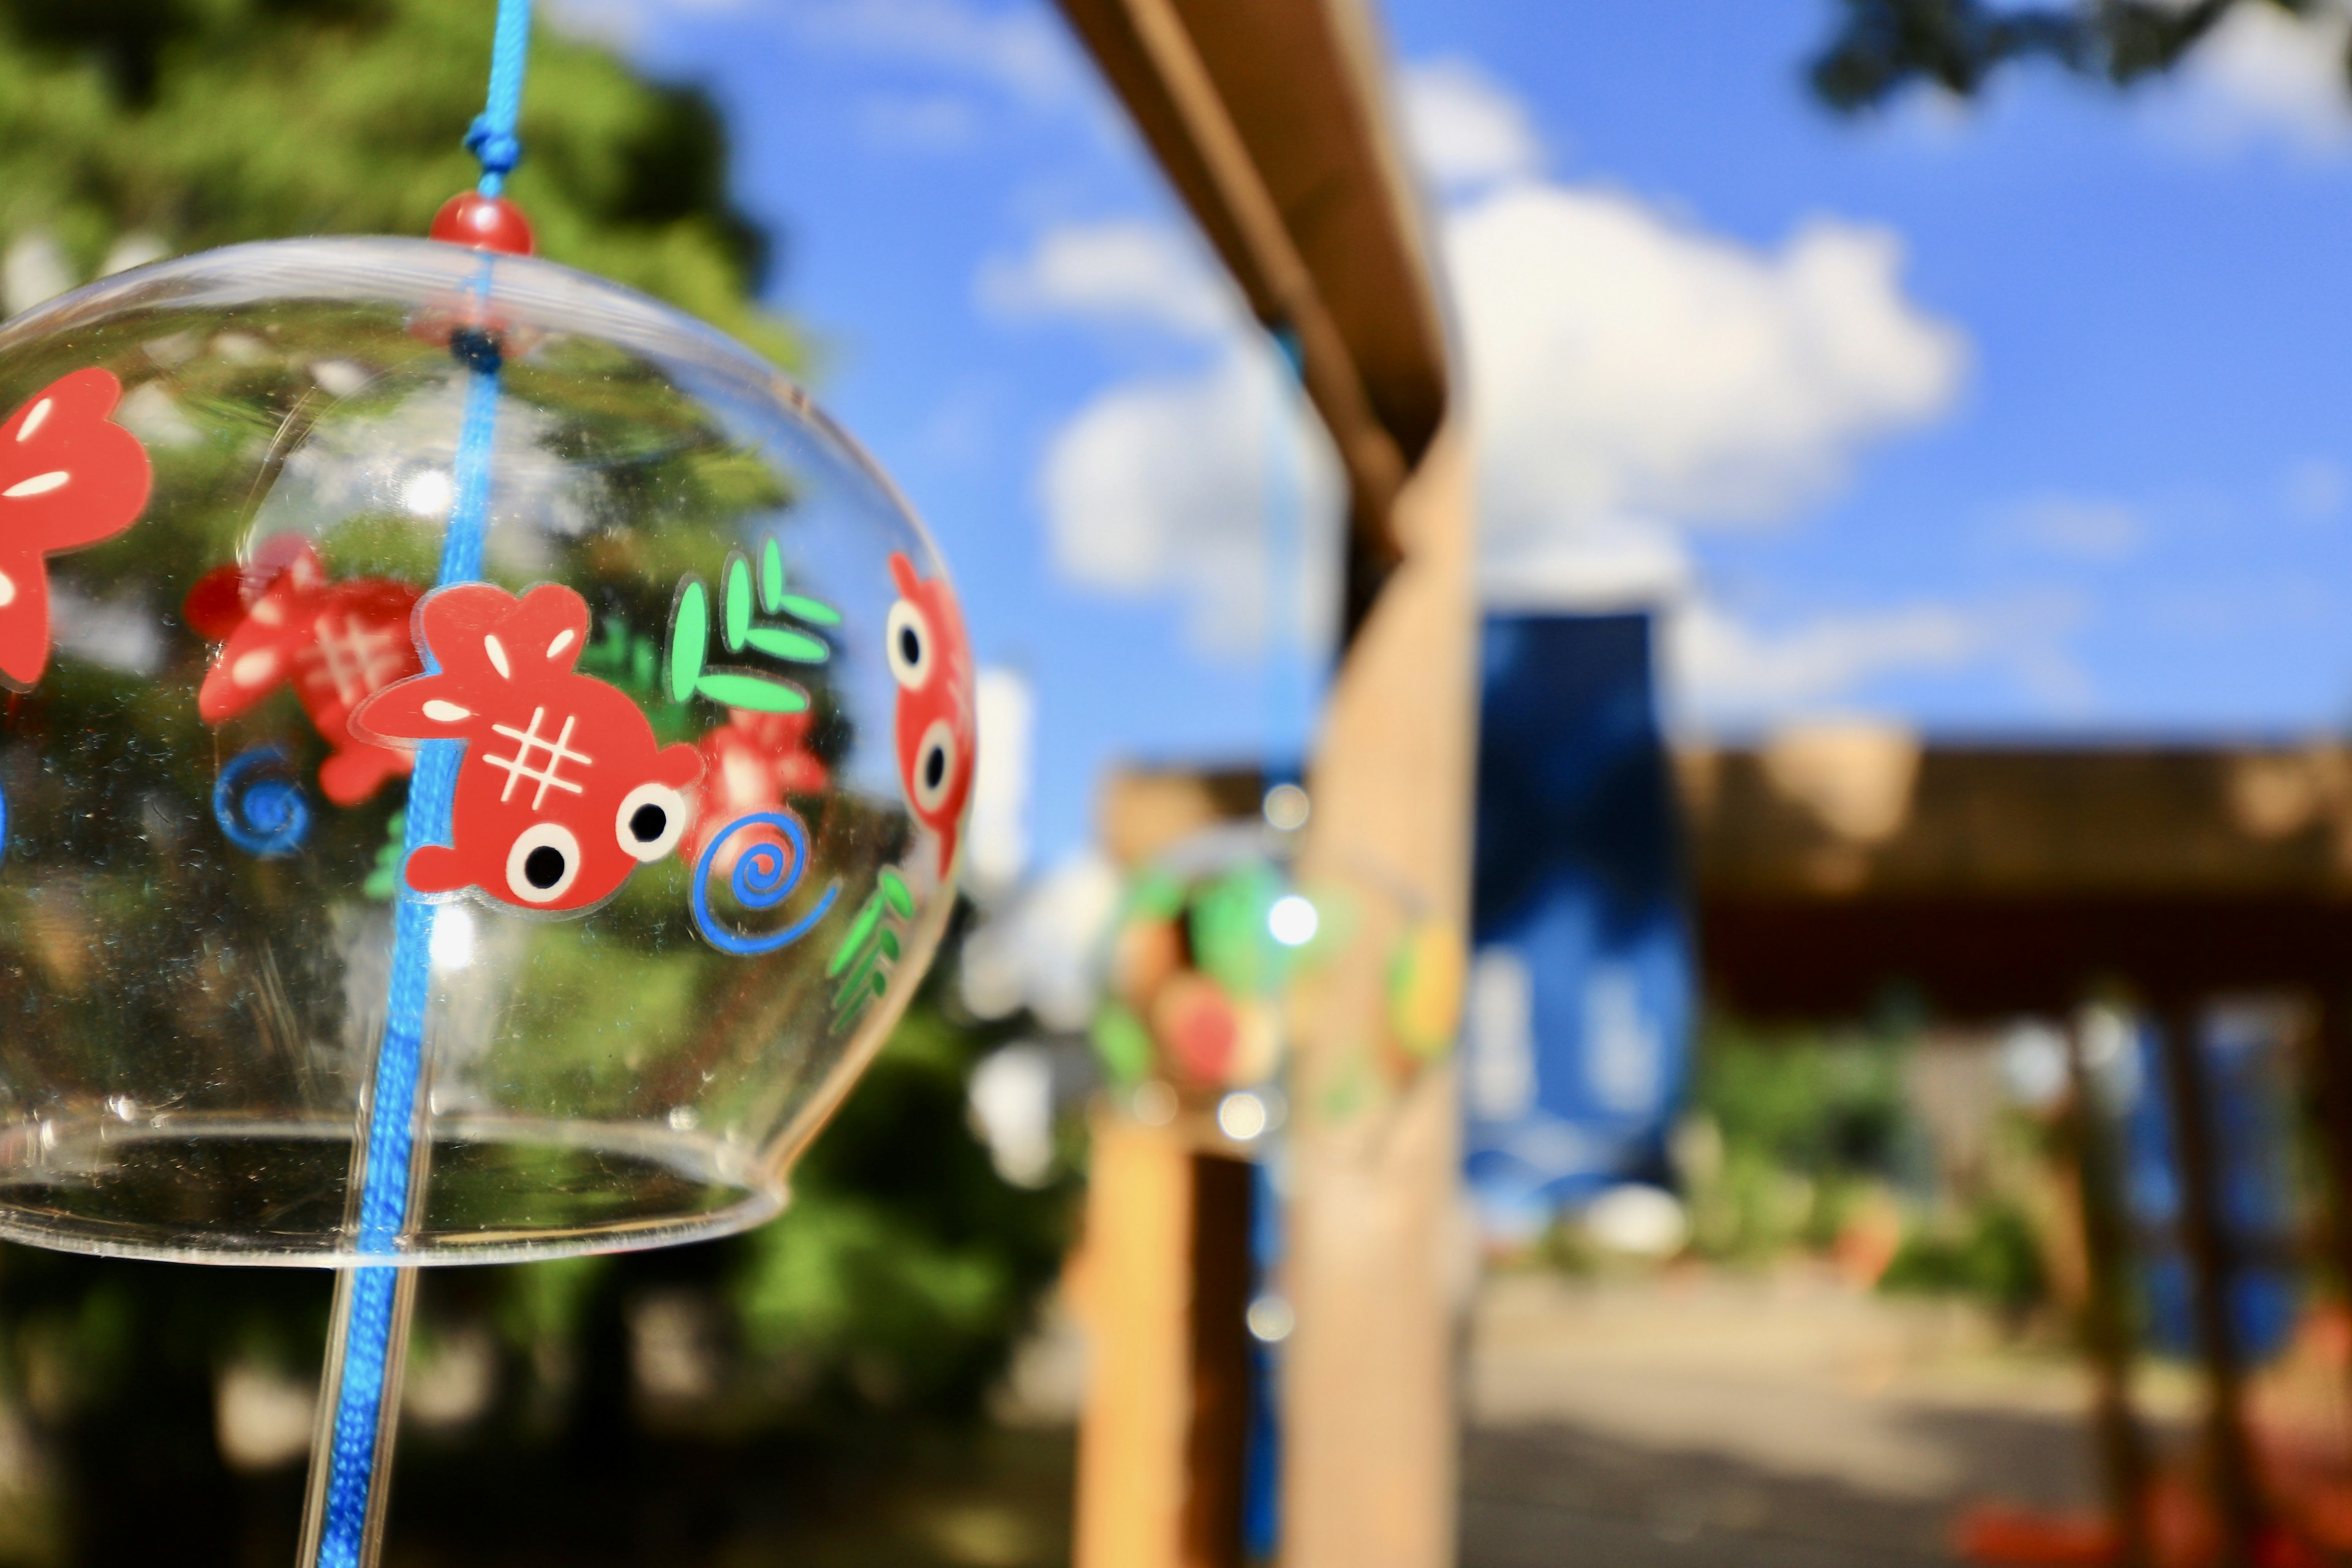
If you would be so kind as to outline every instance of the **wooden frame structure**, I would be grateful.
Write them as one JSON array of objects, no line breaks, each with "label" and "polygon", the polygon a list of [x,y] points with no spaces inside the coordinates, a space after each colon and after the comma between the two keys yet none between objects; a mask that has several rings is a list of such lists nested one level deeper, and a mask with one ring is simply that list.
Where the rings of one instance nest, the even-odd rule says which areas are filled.
[{"label": "wooden frame structure", "polygon": [[[1470,494],[1437,284],[1390,110],[1378,36],[1365,0],[1061,0],[1062,8],[1261,322],[1294,345],[1306,391],[1332,436],[1348,481],[1350,521],[1344,624],[1349,640],[1307,778],[1313,806],[1297,870],[1310,893],[1348,905],[1350,934],[1293,1016],[1292,1192],[1285,1282],[1297,1327],[1284,1347],[1281,1560],[1291,1568],[1441,1568],[1454,1556],[1457,1110],[1449,1064],[1403,1065],[1388,1021],[1391,965],[1405,941],[1447,931],[1459,949],[1466,914],[1476,679]],[[1090,1241],[1097,1384],[1082,1436],[1077,1559],[1082,1568],[1211,1568],[1233,1556],[1190,1527],[1185,1469],[1192,1382],[1184,1375],[1186,1305],[1142,1290],[1198,1289],[1171,1250],[1191,1223],[1191,1189],[1142,1145],[1117,1149],[1106,1171],[1171,1239],[1148,1258],[1135,1235]]]}]

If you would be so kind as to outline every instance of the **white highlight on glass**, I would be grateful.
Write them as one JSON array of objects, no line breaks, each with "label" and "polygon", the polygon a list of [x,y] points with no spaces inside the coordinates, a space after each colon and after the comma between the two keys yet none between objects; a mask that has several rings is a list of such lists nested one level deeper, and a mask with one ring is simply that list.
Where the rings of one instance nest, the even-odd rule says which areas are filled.
[{"label": "white highlight on glass", "polygon": [[1251,1301],[1245,1311],[1245,1324],[1252,1336],[1262,1343],[1271,1344],[1279,1343],[1289,1336],[1296,1325],[1295,1310],[1286,1298],[1276,1294],[1268,1293],[1258,1296]]},{"label": "white highlight on glass", "polygon": [[1319,926],[1319,916],[1313,903],[1303,895],[1293,893],[1278,898],[1268,910],[1266,928],[1275,941],[1287,947],[1300,947],[1312,941]]},{"label": "white highlight on glass", "polygon": [[1254,1093],[1244,1090],[1228,1093],[1220,1101],[1216,1114],[1219,1127],[1225,1136],[1237,1142],[1248,1142],[1255,1140],[1266,1131],[1271,1120],[1266,1103]]},{"label": "white highlight on glass", "polygon": [[448,510],[453,497],[452,479],[446,472],[436,469],[425,469],[416,473],[406,481],[402,492],[401,504],[415,515],[428,517],[442,515]]},{"label": "white highlight on glass", "polygon": [[464,970],[471,964],[476,952],[476,926],[472,911],[461,906],[443,906],[436,911],[429,948],[431,963],[436,970],[452,972]]}]

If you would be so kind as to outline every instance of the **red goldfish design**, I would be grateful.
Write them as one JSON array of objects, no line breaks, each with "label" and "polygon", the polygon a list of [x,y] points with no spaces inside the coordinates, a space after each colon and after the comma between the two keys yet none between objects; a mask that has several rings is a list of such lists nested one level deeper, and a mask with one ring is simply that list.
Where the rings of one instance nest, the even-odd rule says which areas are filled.
[{"label": "red goldfish design", "polygon": [[971,662],[960,610],[946,581],[920,579],[907,554],[894,552],[888,563],[900,595],[888,613],[886,627],[886,656],[897,686],[895,742],[901,780],[911,812],[939,837],[939,875],[944,880],[954,861],[964,808],[970,794],[975,758],[975,704]]},{"label": "red goldfish design", "polygon": [[[783,808],[787,796],[820,794],[830,783],[829,770],[805,744],[814,717],[809,710],[782,714],[731,709],[730,721],[705,733],[698,745],[704,766],[704,787],[696,819],[688,835],[687,858],[698,860],[704,847],[730,824],[742,818]],[[743,850],[757,843],[782,844],[782,835],[751,829],[727,842],[713,865],[720,874],[730,874]]]},{"label": "red goldfish design", "polygon": [[47,668],[52,637],[47,557],[93,545],[122,532],[134,522],[151,493],[152,472],[146,453],[135,436],[107,419],[121,396],[121,384],[111,373],[95,366],[72,373],[49,384],[0,426],[0,681],[29,691]]},{"label": "red goldfish design", "polygon": [[491,584],[469,582],[432,592],[419,605],[420,640],[439,668],[388,687],[362,703],[352,717],[355,731],[404,740],[457,739],[467,742],[454,789],[450,846],[421,846],[408,856],[404,874],[408,888],[427,896],[474,889],[499,904],[541,912],[583,911],[614,894],[638,865],[660,860],[677,847],[692,816],[686,793],[702,775],[702,759],[690,744],[658,745],[645,715],[622,690],[572,668],[588,636],[589,607],[573,589],[543,583],[519,598]]},{"label": "red goldfish design", "polygon": [[414,753],[358,740],[349,729],[352,711],[377,690],[423,669],[412,641],[410,623],[419,591],[387,579],[362,578],[330,584],[315,549],[299,535],[279,535],[261,544],[251,565],[221,567],[201,578],[187,596],[183,614],[199,634],[221,643],[198,694],[199,716],[216,725],[247,710],[289,680],[331,753],[320,768],[319,782],[328,799],[346,807],[368,799],[387,778],[410,772]]}]

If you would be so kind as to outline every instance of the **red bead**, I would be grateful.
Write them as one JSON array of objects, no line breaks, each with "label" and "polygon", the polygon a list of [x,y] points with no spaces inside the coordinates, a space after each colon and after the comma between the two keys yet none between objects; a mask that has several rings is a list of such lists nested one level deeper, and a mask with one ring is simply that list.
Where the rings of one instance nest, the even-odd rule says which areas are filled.
[{"label": "red bead", "polygon": [[436,240],[508,254],[529,255],[534,251],[534,238],[530,223],[519,207],[506,198],[484,195],[478,191],[465,191],[451,198],[440,210],[430,227],[430,237]]}]

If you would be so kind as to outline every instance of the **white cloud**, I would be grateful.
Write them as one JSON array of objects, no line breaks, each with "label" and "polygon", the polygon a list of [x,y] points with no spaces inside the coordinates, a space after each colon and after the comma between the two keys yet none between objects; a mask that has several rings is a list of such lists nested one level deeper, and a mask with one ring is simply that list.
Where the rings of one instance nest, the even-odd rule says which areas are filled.
[{"label": "white cloud", "polygon": [[2137,510],[2119,501],[2101,498],[2052,494],[2029,498],[2004,510],[1996,521],[1996,532],[2003,539],[2018,542],[2050,554],[2084,561],[2113,563],[2136,555],[2144,541],[2146,526]]},{"label": "white cloud", "polygon": [[1885,676],[1949,674],[1989,668],[2002,673],[2045,710],[2079,713],[2094,698],[2093,683],[2066,647],[2083,615],[2081,601],[2067,594],[2033,592],[1964,605],[1918,600],[1897,605],[1835,610],[1763,626],[1703,596],[1667,608],[1662,629],[1663,659],[1671,710],[1678,720],[1699,726],[1740,725],[1837,710]]},{"label": "white cloud", "polygon": [[969,865],[974,890],[986,900],[1017,885],[1027,866],[1029,853],[1028,817],[1034,745],[1035,696],[1030,681],[1017,671],[1001,667],[982,667],[976,681],[977,762],[971,816]]},{"label": "white cloud", "polygon": [[[1709,235],[1619,192],[1538,179],[1543,155],[1523,110],[1473,66],[1450,60],[1410,72],[1404,96],[1418,156],[1456,200],[1441,216],[1442,243],[1466,356],[1466,395],[1479,447],[1481,575],[1491,603],[1516,609],[1666,605],[1678,706],[1700,715],[1746,714],[1835,699],[1894,670],[1947,669],[1995,657],[1994,619],[1934,605],[1844,614],[1765,633],[1706,598],[1697,586],[1687,537],[1692,528],[1776,524],[1832,492],[1868,441],[1941,416],[1957,397],[1968,354],[1961,333],[1927,313],[1900,287],[1900,242],[1883,229],[1819,219],[1771,249]],[[1341,484],[1319,426],[1276,461],[1277,399],[1296,408],[1297,395],[1189,245],[1153,225],[1111,223],[1053,231],[1022,261],[993,263],[979,282],[982,300],[1003,314],[1064,315],[1220,344],[1205,371],[1114,384],[1078,410],[1049,444],[1041,483],[1056,564],[1075,581],[1111,594],[1181,595],[1202,648],[1239,654],[1263,646],[1270,613],[1268,519],[1295,519],[1307,534],[1298,614],[1321,636],[1335,591]]]},{"label": "white cloud", "polygon": [[983,263],[976,284],[983,309],[1007,318],[1069,317],[1105,326],[1146,325],[1187,337],[1230,337],[1242,328],[1243,310],[1229,282],[1210,266],[1197,240],[1166,223],[1138,219],[1062,225],[1047,231],[1026,256],[1013,260],[998,257]]},{"label": "white cloud", "polygon": [[1320,426],[1310,417],[1288,372],[1270,347],[1238,340],[1202,373],[1131,381],[1097,396],[1055,435],[1046,454],[1042,486],[1055,561],[1072,580],[1108,592],[1135,595],[1176,591],[1187,600],[1190,637],[1204,651],[1244,654],[1265,643],[1278,583],[1286,600],[1279,619],[1315,647],[1328,635],[1335,604],[1340,488],[1337,462]]},{"label": "white cloud", "polygon": [[1681,226],[1622,193],[1524,184],[1471,202],[1447,217],[1444,245],[1465,342],[1487,550],[1519,563],[1578,550],[1590,529],[1628,516],[1685,524],[1776,522],[1833,490],[1865,440],[1941,415],[1952,403],[1967,356],[1960,333],[1920,310],[1899,288],[1900,243],[1890,232],[1830,220],[1814,220],[1771,254]]},{"label": "white cloud", "polygon": [[2352,147],[2352,100],[2347,100],[2344,62],[2352,36],[2352,18],[2342,4],[2322,4],[2305,17],[2294,17],[2267,3],[2236,4],[2189,59],[2179,80],[2158,94],[2154,114],[2164,133],[2206,150],[2229,151],[2252,143],[2278,142],[2308,153],[2337,153]]},{"label": "white cloud", "polygon": [[1947,605],[1925,605],[1822,616],[1775,634],[1762,633],[1704,600],[1685,605],[1668,618],[1664,644],[1668,674],[1681,707],[1702,720],[1773,713],[1842,698],[1876,677],[1906,670],[1949,670],[1971,662],[1987,646],[1987,629],[1974,618]]},{"label": "white cloud", "polygon": [[1406,67],[1400,76],[1401,106],[1409,146],[1423,174],[1441,190],[1536,174],[1544,162],[1544,150],[1522,103],[1474,62],[1454,56]]}]

